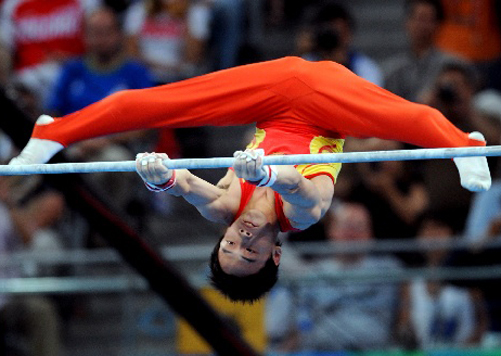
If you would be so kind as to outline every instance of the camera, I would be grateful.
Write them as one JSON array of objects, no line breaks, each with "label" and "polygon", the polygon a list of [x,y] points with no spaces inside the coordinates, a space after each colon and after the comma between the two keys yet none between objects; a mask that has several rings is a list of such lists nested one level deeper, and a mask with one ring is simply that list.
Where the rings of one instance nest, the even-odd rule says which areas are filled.
[{"label": "camera", "polygon": [[439,100],[446,104],[452,104],[456,102],[459,98],[459,96],[455,88],[452,84],[448,83],[446,83],[438,86],[437,91],[437,96]]}]

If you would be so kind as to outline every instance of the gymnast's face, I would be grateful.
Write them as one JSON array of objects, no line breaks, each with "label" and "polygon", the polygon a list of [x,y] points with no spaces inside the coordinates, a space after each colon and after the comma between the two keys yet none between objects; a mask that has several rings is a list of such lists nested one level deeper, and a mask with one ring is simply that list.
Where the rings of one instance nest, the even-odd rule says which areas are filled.
[{"label": "gymnast's face", "polygon": [[241,277],[257,273],[265,264],[271,255],[276,265],[278,265],[281,257],[281,246],[276,246],[277,236],[276,227],[269,223],[264,215],[257,210],[252,210],[241,215],[227,230],[221,241],[218,253],[219,262],[222,268],[225,273]]}]

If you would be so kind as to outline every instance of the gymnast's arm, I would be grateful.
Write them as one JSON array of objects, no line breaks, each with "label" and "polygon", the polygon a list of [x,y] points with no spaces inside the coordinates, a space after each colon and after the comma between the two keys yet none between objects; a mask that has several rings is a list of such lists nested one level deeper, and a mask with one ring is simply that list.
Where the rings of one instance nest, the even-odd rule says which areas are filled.
[{"label": "gymnast's arm", "polygon": [[168,159],[167,154],[150,153],[152,154],[144,153],[137,156],[136,161],[136,169],[148,188],[153,191],[165,191],[174,196],[178,196],[183,197],[186,201],[195,206],[202,216],[211,221],[222,223],[226,222],[229,210],[225,203],[226,199],[220,199],[225,195],[226,190],[212,184],[194,175],[185,169],[170,170],[162,164],[163,160]]},{"label": "gymnast's arm", "polygon": [[258,150],[247,150],[244,152],[240,151],[234,152],[235,159],[233,167],[236,175],[260,186],[269,186],[281,195],[284,203],[283,208],[285,216],[288,218],[292,226],[299,229],[305,229],[319,221],[330,206],[334,192],[334,184],[328,176],[320,175],[309,180],[305,178],[292,166],[263,166],[263,152]]},{"label": "gymnast's arm", "polygon": [[305,229],[319,221],[330,207],[334,193],[334,185],[330,177],[322,175],[308,179],[304,178],[293,166],[277,166],[277,181],[270,187],[281,195],[283,202],[283,210],[285,215],[289,220],[292,226],[298,229]]}]

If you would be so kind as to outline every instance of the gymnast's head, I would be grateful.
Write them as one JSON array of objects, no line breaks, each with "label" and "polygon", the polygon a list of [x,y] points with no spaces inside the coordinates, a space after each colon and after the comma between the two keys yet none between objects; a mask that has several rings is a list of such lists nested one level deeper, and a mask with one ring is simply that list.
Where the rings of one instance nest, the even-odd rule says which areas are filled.
[{"label": "gymnast's head", "polygon": [[269,223],[259,211],[252,210],[243,214],[230,225],[213,249],[211,256],[210,266],[212,274],[210,278],[213,286],[230,299],[234,301],[248,302],[252,303],[260,298],[273,287],[278,277],[278,268],[281,256],[281,244],[278,238],[279,227],[274,224]]}]

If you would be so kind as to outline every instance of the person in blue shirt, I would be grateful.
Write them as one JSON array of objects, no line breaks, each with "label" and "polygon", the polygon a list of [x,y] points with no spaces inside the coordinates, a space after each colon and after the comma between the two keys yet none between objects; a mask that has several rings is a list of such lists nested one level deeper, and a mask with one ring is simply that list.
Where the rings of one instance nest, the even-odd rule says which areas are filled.
[{"label": "person in blue shirt", "polygon": [[[130,58],[126,54],[124,44],[124,36],[118,16],[112,9],[104,7],[94,11],[86,18],[84,30],[86,50],[82,57],[71,60],[64,65],[53,91],[50,95],[46,110],[53,115],[65,115],[75,112],[116,92],[127,89],[138,89],[150,87],[154,85],[149,69],[141,63]],[[164,152],[175,157],[180,156],[178,142],[173,129],[168,129],[135,131],[107,137],[96,138],[76,145],[70,153],[73,159],[87,161],[108,161],[133,159],[137,151],[152,150],[158,152]],[[121,177],[103,173],[92,177],[94,183],[103,187],[118,206],[126,207],[133,202],[137,202],[137,198],[130,190],[130,186],[135,183],[125,176]]]},{"label": "person in blue shirt", "polygon": [[81,109],[117,91],[127,89],[136,89],[150,87],[153,83],[147,68],[138,62],[127,58],[123,46],[123,33],[117,16],[111,9],[101,8],[90,14],[86,20],[85,27],[85,38],[86,52],[82,57],[67,62],[63,68],[54,89],[49,98],[46,109],[50,112],[59,115],[65,115]]}]

